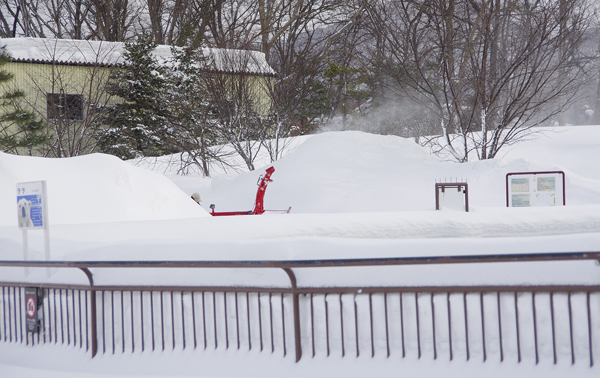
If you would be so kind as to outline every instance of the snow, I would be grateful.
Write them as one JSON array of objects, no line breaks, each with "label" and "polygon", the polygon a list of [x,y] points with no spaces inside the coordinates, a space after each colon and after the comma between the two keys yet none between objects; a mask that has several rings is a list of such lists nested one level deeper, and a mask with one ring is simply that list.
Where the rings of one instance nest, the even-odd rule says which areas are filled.
[{"label": "snow", "polygon": [[[123,54],[125,50],[125,42],[115,42],[25,37],[25,38],[0,38],[0,47],[6,47],[6,49],[16,61],[40,63],[47,62],[56,62],[66,64],[75,64],[90,65],[98,64],[111,66],[124,63]],[[264,75],[275,75],[274,70],[269,66],[263,53],[256,51],[251,51],[227,49],[203,48],[203,54],[211,60],[207,64],[209,68],[221,72],[230,72],[237,73],[241,72]],[[160,62],[167,62],[172,59],[171,46],[165,45],[158,45],[152,53]]]},{"label": "snow", "polygon": [[[286,156],[273,164],[275,170],[265,196],[265,209],[292,209],[289,215],[266,214],[262,216],[212,217],[205,211],[212,202],[218,211],[251,210],[256,192],[256,182],[270,164],[266,156],[256,163],[257,171],[237,173],[216,171],[212,179],[195,176],[176,176],[167,156],[157,160],[124,162],[110,156],[98,154],[68,159],[47,159],[0,154],[0,208],[7,210],[0,213],[0,260],[22,260],[22,236],[16,225],[15,183],[46,179],[48,186],[51,255],[53,260],[284,260],[552,252],[600,251],[600,126],[541,128],[534,139],[511,146],[498,159],[459,164],[442,161],[409,139],[356,132],[333,132],[298,138]],[[521,376],[526,377],[597,376],[597,369],[583,363],[576,365],[527,364],[421,359],[377,358],[308,357],[295,364],[291,358],[252,351],[176,351],[97,356],[92,360],[87,353],[58,346],[38,348],[0,342],[0,376],[22,377],[37,374],[45,376],[198,376],[233,376],[264,377],[287,376],[338,376],[393,375],[400,367],[409,376]],[[474,266],[369,268],[306,270],[296,272],[300,286],[359,285],[598,284],[598,265],[591,262],[573,262]],[[506,174],[510,172],[557,171],[566,172],[566,207],[506,208]],[[213,272],[184,270],[160,274],[161,284],[243,284],[286,285],[287,279],[283,273],[226,271]],[[435,182],[465,181],[469,184],[470,212],[435,210]],[[35,270],[25,279],[22,269],[1,270],[3,280],[87,284],[82,272],[53,271],[49,278]],[[135,271],[127,274],[101,269],[93,274],[97,284],[146,284],[157,274]],[[30,258],[44,259],[42,231],[29,231]],[[201,208],[189,196],[196,191],[202,195]]]},{"label": "snow", "polygon": [[[600,204],[598,153],[600,130],[596,125],[566,128],[541,128],[533,140],[510,146],[501,158],[460,164],[442,161],[411,140],[392,136],[381,136],[357,132],[327,133],[301,139],[300,146],[294,145],[288,156],[273,164],[276,170],[264,201],[266,208],[283,209],[292,206],[292,213],[333,213],[415,211],[435,209],[434,182],[468,181],[471,210],[475,212],[479,209],[506,207],[506,174],[512,172],[551,171],[564,171],[567,177],[567,205]],[[219,175],[208,181],[192,178],[173,177],[174,169],[168,167],[168,156],[162,161],[149,160],[144,166],[165,172],[188,193],[199,192],[205,207],[214,202],[218,211],[242,210],[251,206],[255,195],[254,185],[264,169],[236,176]],[[268,161],[263,157],[262,165],[269,166]]]},{"label": "snow", "polygon": [[[52,225],[177,219],[209,216],[207,212],[197,206],[174,184],[162,175],[132,167],[114,156],[95,154],[72,158],[58,159],[48,159],[36,157],[24,157],[0,153],[0,175],[3,179],[0,183],[0,206],[4,209],[15,207],[16,183],[43,180],[47,181],[49,221]],[[14,225],[16,213],[9,211],[5,211],[0,214],[0,226],[9,226]]]}]

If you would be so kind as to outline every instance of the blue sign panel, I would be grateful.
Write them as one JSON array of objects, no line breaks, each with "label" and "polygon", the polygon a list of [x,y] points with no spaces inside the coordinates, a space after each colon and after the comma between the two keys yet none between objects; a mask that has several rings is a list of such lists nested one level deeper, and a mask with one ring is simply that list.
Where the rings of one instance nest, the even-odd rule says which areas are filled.
[{"label": "blue sign panel", "polygon": [[45,182],[39,182],[21,183],[17,184],[17,196],[18,222],[19,228],[44,228],[45,218]]}]

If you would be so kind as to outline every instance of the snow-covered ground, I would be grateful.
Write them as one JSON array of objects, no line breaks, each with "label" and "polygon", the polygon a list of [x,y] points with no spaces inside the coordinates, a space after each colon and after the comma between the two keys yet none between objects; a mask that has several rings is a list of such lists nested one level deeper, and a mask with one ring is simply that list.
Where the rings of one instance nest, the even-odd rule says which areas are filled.
[{"label": "snow-covered ground", "polygon": [[[352,132],[332,132],[297,139],[286,156],[273,164],[275,170],[265,196],[265,209],[292,209],[289,215],[211,217],[205,209],[215,203],[217,211],[252,210],[257,181],[270,164],[258,162],[256,171],[237,174],[216,174],[212,179],[195,176],[175,176],[159,162],[122,162],[112,156],[96,155],[56,160],[0,154],[0,260],[22,260],[22,234],[17,228],[15,183],[46,179],[48,190],[51,259],[59,260],[283,260],[506,253],[600,251],[600,126],[542,128],[536,138],[507,148],[498,159],[459,164],[442,161],[409,139]],[[299,364],[275,356],[230,352],[225,356],[218,353],[166,353],[99,357],[91,360],[89,356],[57,347],[35,349],[0,343],[0,376],[80,376],[86,371],[101,375],[304,376],[344,376],[391,375],[399,369],[422,376],[594,376],[598,368],[559,366],[538,367],[495,363],[437,362],[351,359],[302,360]],[[463,267],[405,270],[393,283],[410,285],[497,284],[599,284],[599,268],[590,262],[484,269]],[[567,207],[506,208],[506,174],[510,172],[553,171],[565,171]],[[470,212],[435,211],[435,182],[468,181]],[[299,273],[299,285],[365,285],[390,282],[375,271],[365,270],[361,274]],[[82,276],[56,272],[48,278],[41,272],[32,272],[26,280],[85,283]],[[99,283],[141,283],[145,276],[98,273]],[[29,231],[30,259],[44,259],[42,231]],[[164,274],[159,281],[171,284],[200,283],[196,274]],[[23,270],[1,270],[3,280],[24,281]],[[219,279],[243,282],[246,276],[229,275]],[[189,196],[198,191],[203,200],[201,208]]]}]

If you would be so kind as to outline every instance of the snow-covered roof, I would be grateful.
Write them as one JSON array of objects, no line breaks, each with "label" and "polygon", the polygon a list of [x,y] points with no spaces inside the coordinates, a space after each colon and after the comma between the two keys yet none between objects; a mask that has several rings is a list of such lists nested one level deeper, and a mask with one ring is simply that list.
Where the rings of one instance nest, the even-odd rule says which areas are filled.
[{"label": "snow-covered roof", "polygon": [[[35,63],[57,63],[75,65],[102,65],[109,66],[124,63],[123,53],[125,49],[125,42],[113,42],[42,38],[29,38],[0,38],[0,47],[5,47],[15,61]],[[226,49],[203,48],[204,55],[208,58],[206,70],[219,72],[238,73],[272,76],[276,73],[268,64],[263,53],[255,51]],[[172,57],[170,45],[158,45],[154,51],[154,55],[162,62],[168,62]]]}]

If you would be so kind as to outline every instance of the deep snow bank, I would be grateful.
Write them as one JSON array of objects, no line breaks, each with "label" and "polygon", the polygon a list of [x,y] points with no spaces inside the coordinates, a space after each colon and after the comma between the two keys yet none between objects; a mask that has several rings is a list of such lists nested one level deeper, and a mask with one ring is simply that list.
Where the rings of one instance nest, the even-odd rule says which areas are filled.
[{"label": "deep snow bank", "polygon": [[[600,204],[600,126],[540,129],[534,140],[507,147],[505,155],[494,160],[474,161],[462,164],[442,161],[410,139],[348,131],[319,134],[307,138],[288,155],[274,163],[275,171],[265,197],[266,209],[285,209],[290,205],[293,213],[380,212],[395,211],[429,211],[435,208],[435,181],[467,180],[469,184],[470,208],[475,210],[479,207],[506,207],[506,174],[512,172],[549,171],[563,170],[566,175],[566,191],[567,205]],[[176,181],[184,190],[201,192],[205,207],[214,202],[221,211],[251,209],[256,191],[256,182],[264,167],[233,178],[229,176],[216,176],[211,183],[195,188],[185,183],[185,177],[177,177]]]},{"label": "deep snow bank", "polygon": [[17,226],[16,183],[23,182],[47,180],[49,224],[74,224],[201,217],[210,216],[174,184],[162,175],[134,167],[113,156],[96,154],[72,158],[57,159],[17,156],[0,153],[0,226]]}]

